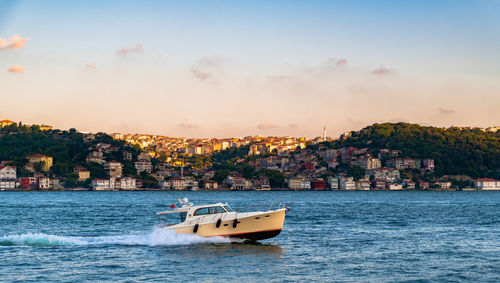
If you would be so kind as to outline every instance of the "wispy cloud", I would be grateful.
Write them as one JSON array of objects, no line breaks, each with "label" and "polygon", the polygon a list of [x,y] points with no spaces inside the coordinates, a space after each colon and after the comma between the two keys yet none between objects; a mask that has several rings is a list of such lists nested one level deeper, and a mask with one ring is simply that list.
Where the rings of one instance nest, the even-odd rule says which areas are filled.
[{"label": "wispy cloud", "polygon": [[446,114],[444,115],[450,114],[454,114],[455,112],[455,111],[451,109],[447,109],[440,107],[438,109],[441,114]]},{"label": "wispy cloud", "polygon": [[83,67],[87,70],[95,70],[96,68],[95,64],[87,64]]},{"label": "wispy cloud", "polygon": [[377,75],[385,75],[393,72],[393,70],[391,69],[389,69],[383,66],[380,66],[380,67],[372,71],[372,74]]},{"label": "wispy cloud", "polygon": [[219,67],[222,65],[222,60],[220,57],[216,56],[207,56],[201,58],[197,61],[197,65],[199,66],[208,67],[214,68]]},{"label": "wispy cloud", "polygon": [[341,58],[342,59],[338,59],[335,64],[338,66],[342,66],[347,65],[347,59]]},{"label": "wispy cloud", "polygon": [[13,73],[17,73],[21,74],[24,73],[24,68],[22,66],[16,65],[14,65],[7,70],[7,71]]},{"label": "wispy cloud", "polygon": [[261,123],[257,125],[257,128],[262,130],[273,129],[278,128],[278,125],[277,125],[273,123],[264,122],[266,123]]},{"label": "wispy cloud", "polygon": [[347,59],[343,58],[338,59],[332,58],[331,58],[327,60],[325,64],[328,66],[336,66],[338,67],[347,65],[348,63]]},{"label": "wispy cloud", "polygon": [[189,121],[183,121],[182,123],[178,124],[178,126],[184,129],[195,129],[199,128],[199,126],[188,122]]},{"label": "wispy cloud", "polygon": [[191,68],[190,70],[193,76],[198,79],[203,81],[209,79],[211,77],[211,73],[201,71],[200,69],[196,68]]},{"label": "wispy cloud", "polygon": [[290,76],[282,75],[270,75],[265,77],[269,82],[280,82],[285,81],[291,78]]},{"label": "wispy cloud", "polygon": [[26,41],[30,40],[28,39],[30,38],[20,38],[17,34],[12,36],[12,37],[8,39],[4,39],[0,37],[0,50],[5,50],[3,51],[24,48],[26,45]]},{"label": "wispy cloud", "polygon": [[292,129],[297,129],[298,127],[298,125],[294,123],[290,124],[287,126]]},{"label": "wispy cloud", "polygon": [[143,51],[143,47],[141,43],[137,43],[135,47],[131,48],[123,48],[117,51],[118,54],[127,55],[125,54],[132,53],[142,53]]}]

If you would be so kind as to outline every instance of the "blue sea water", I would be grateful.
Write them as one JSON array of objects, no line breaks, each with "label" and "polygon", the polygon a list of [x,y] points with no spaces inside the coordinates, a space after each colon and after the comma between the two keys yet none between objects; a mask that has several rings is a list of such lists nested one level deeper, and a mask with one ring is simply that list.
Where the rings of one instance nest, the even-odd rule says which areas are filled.
[{"label": "blue sea water", "polygon": [[[33,281],[54,282],[109,281],[122,282],[145,281],[149,282],[182,281],[212,282],[353,281],[433,281],[500,282],[500,192],[292,192],[271,191],[267,192],[0,192],[0,281]],[[278,237],[251,244],[228,243],[224,238],[209,239],[175,234],[157,227],[161,222],[156,212],[168,209],[177,197],[187,197],[196,204],[228,201],[236,209],[248,206],[283,202],[292,208],[286,218],[283,232]]]}]

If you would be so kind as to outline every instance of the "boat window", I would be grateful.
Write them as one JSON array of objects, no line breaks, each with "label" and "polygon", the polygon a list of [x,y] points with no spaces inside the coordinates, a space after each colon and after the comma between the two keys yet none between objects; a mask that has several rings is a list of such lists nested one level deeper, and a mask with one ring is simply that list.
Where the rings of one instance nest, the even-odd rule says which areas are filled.
[{"label": "boat window", "polygon": [[181,212],[180,215],[180,221],[183,222],[185,221],[187,212]]},{"label": "boat window", "polygon": [[232,212],[234,211],[228,206],[225,206],[223,207],[227,210],[225,211]]},{"label": "boat window", "polygon": [[194,216],[203,215],[205,215],[210,214],[209,209],[210,208],[201,208],[197,209],[194,213]]},{"label": "boat window", "polygon": [[219,206],[215,206],[217,207],[211,207],[210,210],[210,214],[213,214],[222,213],[226,212],[223,207]]}]

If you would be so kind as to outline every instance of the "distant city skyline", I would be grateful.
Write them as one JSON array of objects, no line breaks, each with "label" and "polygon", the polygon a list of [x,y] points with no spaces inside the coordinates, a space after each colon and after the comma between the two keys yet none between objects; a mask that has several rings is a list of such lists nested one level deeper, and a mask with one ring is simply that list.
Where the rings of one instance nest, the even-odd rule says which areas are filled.
[{"label": "distant city skyline", "polygon": [[0,118],[27,123],[45,123],[61,129],[75,128],[82,131],[115,133],[139,133],[183,137],[301,136],[320,137],[325,126],[330,137],[375,123],[400,121],[441,127],[458,126],[500,126],[500,53],[500,1],[260,1],[244,2],[222,1],[88,1],[84,2],[50,1],[1,1],[0,6]]}]

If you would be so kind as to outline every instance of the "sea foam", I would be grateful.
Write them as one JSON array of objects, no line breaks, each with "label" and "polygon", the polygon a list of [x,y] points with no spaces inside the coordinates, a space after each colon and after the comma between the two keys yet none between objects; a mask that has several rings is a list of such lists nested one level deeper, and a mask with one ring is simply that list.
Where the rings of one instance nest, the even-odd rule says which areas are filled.
[{"label": "sea foam", "polygon": [[208,238],[202,237],[196,235],[178,234],[169,229],[165,228],[155,227],[151,233],[134,235],[115,235],[107,236],[87,237],[65,236],[40,233],[30,233],[11,235],[0,236],[0,246],[78,246],[101,245],[116,245],[139,246],[159,246],[182,245],[186,245],[208,243],[229,243],[230,239],[223,237],[212,237]]}]

